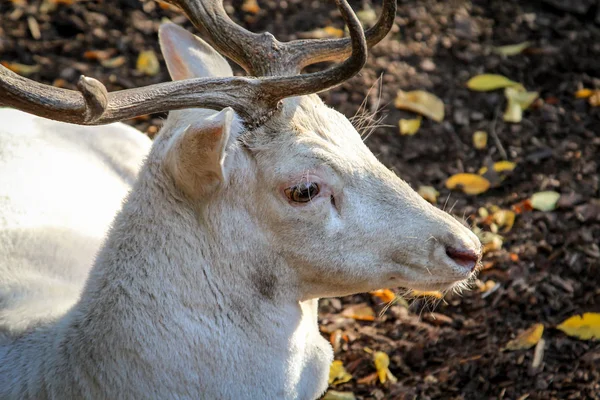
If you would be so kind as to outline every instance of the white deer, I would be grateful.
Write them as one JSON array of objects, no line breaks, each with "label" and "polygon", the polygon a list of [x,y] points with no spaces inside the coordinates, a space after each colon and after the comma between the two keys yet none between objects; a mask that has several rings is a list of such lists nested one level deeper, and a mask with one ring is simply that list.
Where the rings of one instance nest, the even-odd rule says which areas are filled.
[{"label": "white deer", "polygon": [[[426,290],[445,289],[472,277],[481,257],[478,238],[454,218],[427,203],[374,157],[346,118],[325,106],[315,94],[350,78],[364,66],[367,48],[385,36],[393,23],[396,0],[386,0],[378,24],[365,33],[345,0],[335,0],[350,30],[350,39],[278,42],[269,34],[253,34],[232,23],[219,2],[175,0],[213,46],[243,67],[251,77],[233,77],[228,63],[207,43],[172,24],[163,25],[158,36],[169,71],[175,81],[128,91],[107,93],[100,82],[84,77],[77,92],[48,87],[0,69],[0,103],[61,122],[53,122],[6,109],[0,112],[0,399],[69,399],[74,398],[315,399],[325,391],[333,351],[317,328],[317,299],[397,286]],[[151,147],[142,134],[119,123],[100,128],[81,128],[64,122],[88,125],[104,124],[142,114],[173,109]],[[301,68],[315,62],[347,59],[326,71],[299,75]],[[113,214],[117,213],[104,241],[100,244]],[[118,203],[132,185],[122,207]],[[137,166],[147,154],[139,173]]]}]

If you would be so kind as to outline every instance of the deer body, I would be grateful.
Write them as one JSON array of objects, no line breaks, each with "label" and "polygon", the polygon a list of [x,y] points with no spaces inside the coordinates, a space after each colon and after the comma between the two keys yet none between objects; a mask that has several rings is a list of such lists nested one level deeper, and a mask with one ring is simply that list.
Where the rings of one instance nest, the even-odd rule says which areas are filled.
[{"label": "deer body", "polygon": [[[47,88],[36,96],[21,96],[20,87],[29,83],[0,70],[0,88],[16,107],[75,123],[106,123],[133,112],[163,109],[147,102],[149,93],[165,100],[170,109],[207,106],[171,112],[147,156],[106,236],[82,289],[82,278],[73,284],[66,301],[48,281],[45,288],[20,295],[18,285],[27,280],[16,258],[0,259],[0,269],[13,280],[0,279],[0,318],[0,333],[0,399],[130,398],[315,399],[324,392],[333,355],[330,344],[320,336],[317,324],[317,299],[397,286],[429,290],[445,290],[471,277],[481,255],[478,238],[454,218],[430,205],[373,156],[347,118],[325,106],[314,93],[350,77],[364,65],[367,41],[355,16],[345,1],[336,0],[351,32],[352,55],[339,67],[320,73],[292,76],[284,63],[267,70],[264,57],[243,63],[247,54],[237,50],[258,37],[229,25],[233,42],[218,36],[219,27],[205,28],[216,21],[227,24],[223,8],[215,3],[176,0],[208,36],[247,70],[269,75],[262,79],[235,79],[227,62],[209,44],[169,23],[159,31],[161,49],[174,82],[130,97],[131,91],[104,96],[100,82],[82,79],[79,94],[57,92],[59,111],[45,98],[53,89]],[[310,48],[314,62],[339,58],[349,51],[349,40],[334,41],[314,46],[303,41],[276,45],[291,52],[301,66],[310,64],[300,49]],[[63,257],[52,259],[40,269],[87,271],[90,253],[99,243],[90,239],[85,256],[70,260]],[[86,232],[88,219],[96,218],[96,205],[65,201],[61,219],[68,219],[69,204],[84,211],[75,232]],[[102,237],[116,208],[113,202],[104,206],[103,223],[92,224],[95,238]],[[0,235],[9,230],[12,209],[0,215]],[[106,153],[98,152],[81,163],[106,163]],[[103,193],[112,185],[99,180],[88,184]],[[203,84],[222,93],[187,92]],[[144,140],[133,153],[143,157],[148,149]],[[68,239],[55,248],[56,255],[69,250]],[[37,195],[34,186],[25,186],[24,198]],[[50,177],[57,187],[69,179],[58,175]],[[11,176],[17,167],[8,165],[10,170],[0,172],[0,179]],[[47,294],[43,308],[34,305],[41,293]],[[42,174],[25,175],[22,180],[34,183]],[[68,125],[52,125],[55,132],[68,131]],[[271,55],[272,46],[251,50]],[[395,12],[395,1],[387,1],[388,14]],[[122,171],[125,157],[111,163]],[[389,29],[392,23],[378,23],[376,30]],[[0,156],[9,147],[0,142]],[[369,38],[386,36],[377,31]],[[104,178],[115,174],[107,169]],[[34,154],[25,153],[30,163]]]}]

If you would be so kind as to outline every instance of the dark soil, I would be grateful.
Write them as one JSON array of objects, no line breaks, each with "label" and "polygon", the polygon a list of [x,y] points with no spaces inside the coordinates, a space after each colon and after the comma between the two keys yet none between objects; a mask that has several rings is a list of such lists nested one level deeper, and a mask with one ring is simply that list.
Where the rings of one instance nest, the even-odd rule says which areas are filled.
[{"label": "dark soil", "polygon": [[[334,389],[354,392],[358,398],[423,399],[595,399],[600,398],[600,342],[572,339],[553,327],[572,314],[600,311],[600,181],[600,107],[591,107],[585,99],[575,99],[574,92],[582,87],[600,88],[600,26],[596,14],[600,8],[592,1],[582,1],[579,8],[562,7],[567,3],[551,1],[441,1],[400,1],[394,32],[371,52],[368,65],[360,75],[322,96],[329,105],[352,117],[367,94],[367,109],[385,117],[366,142],[383,162],[414,186],[431,185],[441,191],[440,206],[446,201],[457,216],[474,216],[479,207],[496,205],[507,209],[541,190],[556,190],[563,195],[557,211],[520,213],[501,250],[485,254],[487,268],[479,275],[482,281],[492,280],[499,284],[495,291],[482,293],[476,289],[459,296],[450,294],[434,310],[418,300],[408,309],[396,304],[371,323],[340,319],[339,312],[351,303],[367,303],[380,312],[384,305],[368,294],[321,301],[321,322],[325,336],[338,327],[346,335],[336,353],[355,379]],[[42,66],[30,79],[72,89],[80,74],[96,77],[112,91],[169,80],[164,63],[156,76],[146,76],[134,69],[139,51],[153,48],[159,54],[156,32],[163,16],[192,29],[184,16],[176,10],[160,8],[155,2],[88,0],[59,5],[53,10],[39,11],[41,0],[0,1],[0,60]],[[330,1],[262,0],[258,15],[241,12],[241,1],[233,2],[234,16],[252,31],[269,30],[284,41],[318,27],[342,25]],[[464,86],[469,77],[485,72],[502,74],[540,93],[541,98],[518,125],[502,122],[503,92],[473,93]],[[442,124],[426,120],[416,136],[399,136],[397,121],[411,115],[393,108],[396,90],[425,89],[440,96],[446,105],[446,118]],[[503,151],[519,166],[501,185],[479,196],[451,193],[444,186],[445,179],[456,172],[474,172],[490,160],[501,161]],[[545,352],[540,367],[532,368],[533,349],[510,352],[501,351],[507,342],[533,323],[544,323]],[[387,352],[391,359],[390,369],[399,383],[356,383],[376,370],[364,347]],[[490,52],[490,47],[527,41],[533,45],[519,56],[503,57]],[[475,150],[470,139],[475,129],[497,134],[502,149],[491,139],[486,150]],[[89,50],[108,50],[110,58],[124,56],[123,65],[111,69],[90,58]],[[127,121],[152,136],[157,132],[163,114]],[[371,0],[353,1],[355,9],[371,5]],[[375,82],[383,73],[381,91]]]}]

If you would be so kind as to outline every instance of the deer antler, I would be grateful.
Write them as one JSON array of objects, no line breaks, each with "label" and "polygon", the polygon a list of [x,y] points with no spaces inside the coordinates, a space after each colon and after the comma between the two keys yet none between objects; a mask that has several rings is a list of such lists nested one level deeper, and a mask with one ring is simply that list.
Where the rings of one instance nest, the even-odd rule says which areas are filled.
[{"label": "deer antler", "polygon": [[[250,125],[257,125],[270,115],[283,98],[320,92],[343,82],[358,73],[366,62],[367,48],[366,38],[359,21],[346,0],[335,0],[350,33],[350,38],[321,41],[294,41],[286,43],[277,42],[270,33],[254,34],[234,24],[226,14],[220,2],[192,0],[170,0],[182,8],[195,25],[205,34],[217,49],[244,67],[248,72],[262,77],[202,78],[156,84],[144,87],[107,93],[103,84],[92,78],[82,77],[78,84],[79,91],[66,90],[38,83],[22,77],[0,66],[0,105],[7,105],[43,117],[60,121],[84,125],[101,125],[151,113],[195,107],[219,110],[231,106]],[[369,31],[371,42],[376,43],[390,30],[395,12],[395,0],[385,0],[384,11],[376,26]],[[344,62],[327,70],[308,74],[297,75],[303,67],[319,61],[336,60],[346,57],[349,52],[349,57]]]}]

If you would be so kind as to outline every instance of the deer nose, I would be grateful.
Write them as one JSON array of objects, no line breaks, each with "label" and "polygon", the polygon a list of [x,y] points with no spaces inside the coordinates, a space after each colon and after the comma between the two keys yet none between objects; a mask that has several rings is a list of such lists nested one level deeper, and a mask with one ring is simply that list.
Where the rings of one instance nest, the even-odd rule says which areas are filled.
[{"label": "deer nose", "polygon": [[472,271],[476,268],[477,264],[481,258],[481,251],[477,252],[471,249],[459,249],[451,247],[446,247],[446,255],[453,260],[458,264],[463,267],[471,271]]}]

